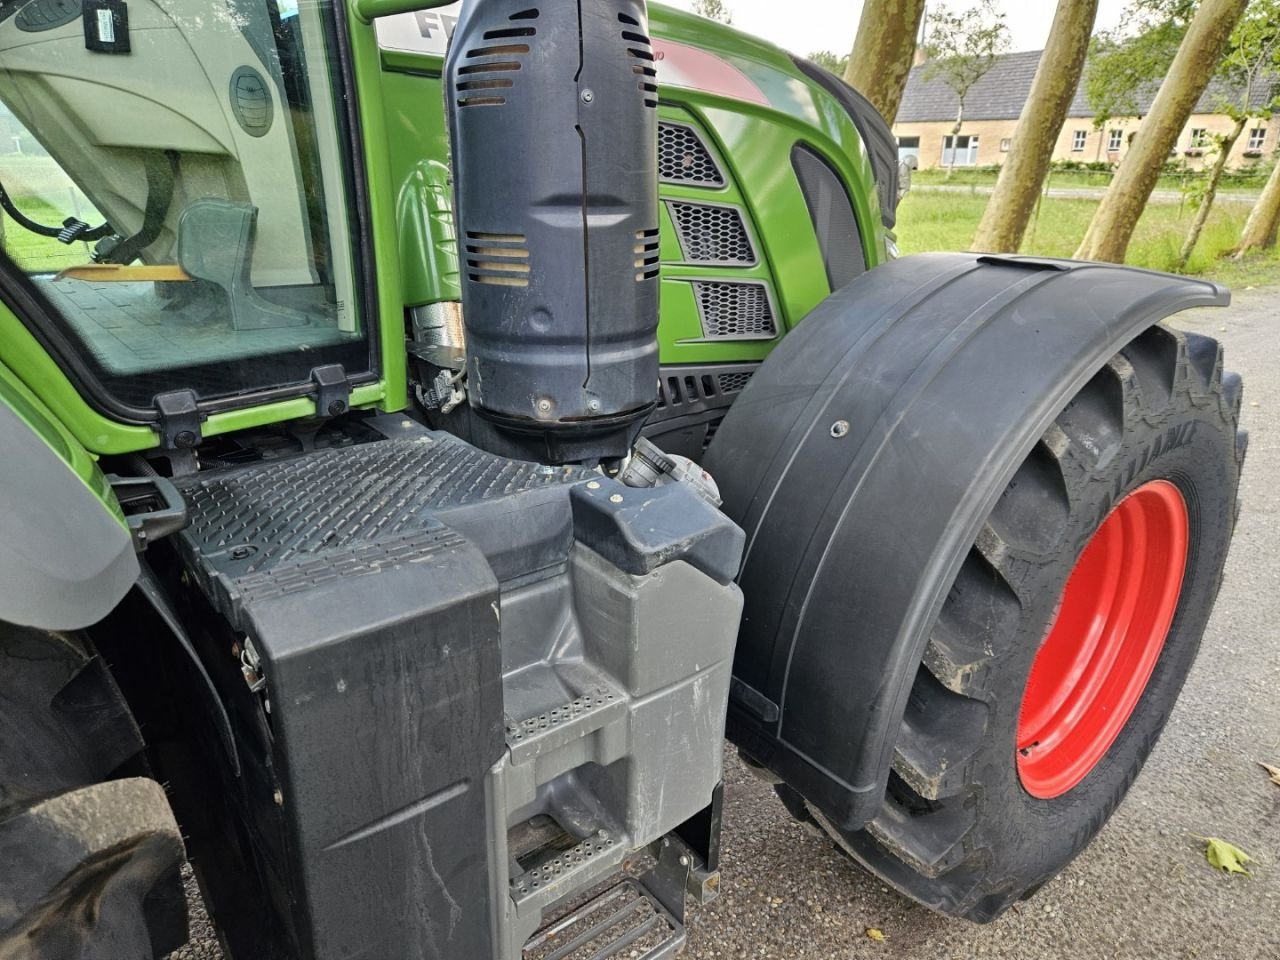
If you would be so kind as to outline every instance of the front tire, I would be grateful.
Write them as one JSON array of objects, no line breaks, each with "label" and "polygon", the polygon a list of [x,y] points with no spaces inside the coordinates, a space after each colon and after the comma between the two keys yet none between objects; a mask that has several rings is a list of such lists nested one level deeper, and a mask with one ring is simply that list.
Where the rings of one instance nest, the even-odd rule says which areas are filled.
[{"label": "front tire", "polygon": [[1212,339],[1156,326],[1125,347],[1068,404],[1020,468],[989,517],[946,600],[914,682],[880,813],[860,832],[841,832],[785,785],[778,788],[791,811],[814,818],[851,857],[902,892],[942,912],[985,923],[1040,888],[1088,845],[1131,787],[1167,720],[1196,655],[1219,586],[1234,524],[1245,436],[1237,431],[1242,390],[1239,377],[1223,374],[1220,346]]},{"label": "front tire", "polygon": [[162,786],[146,775],[141,734],[113,677],[85,635],[44,631],[0,622],[0,960],[139,960],[167,955],[187,941],[187,914],[180,872],[184,857],[182,838]]}]

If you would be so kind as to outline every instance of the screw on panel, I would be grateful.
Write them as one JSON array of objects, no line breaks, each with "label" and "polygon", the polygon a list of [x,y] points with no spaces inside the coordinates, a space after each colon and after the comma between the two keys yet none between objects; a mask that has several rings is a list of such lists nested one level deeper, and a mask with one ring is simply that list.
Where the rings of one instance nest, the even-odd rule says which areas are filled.
[{"label": "screw on panel", "polygon": [[592,480],[586,484],[587,488],[591,490],[596,490],[600,489],[601,485],[599,481]]},{"label": "screw on panel", "polygon": [[594,93],[589,89],[582,91],[581,98],[584,103],[591,103],[594,99]]},{"label": "screw on panel", "polygon": [[624,499],[622,495],[618,494],[614,494],[610,496],[610,501],[615,504],[622,503]]},{"label": "screw on panel", "polygon": [[834,438],[838,439],[847,435],[850,430],[850,425],[848,421],[842,419],[834,422],[830,429],[830,435]]}]

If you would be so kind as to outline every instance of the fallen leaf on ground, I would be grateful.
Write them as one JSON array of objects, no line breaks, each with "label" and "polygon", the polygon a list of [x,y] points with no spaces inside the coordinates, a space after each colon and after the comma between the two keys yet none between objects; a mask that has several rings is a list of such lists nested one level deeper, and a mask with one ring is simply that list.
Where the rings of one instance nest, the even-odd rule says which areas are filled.
[{"label": "fallen leaf on ground", "polygon": [[1280,786],[1280,767],[1277,767],[1264,762],[1259,762],[1259,765],[1267,771],[1273,783]]},{"label": "fallen leaf on ground", "polygon": [[881,929],[872,927],[866,929],[866,936],[871,939],[878,942],[883,942],[886,940],[886,936]]},{"label": "fallen leaf on ground", "polygon": [[1228,873],[1240,873],[1248,875],[1249,871],[1245,868],[1243,864],[1254,862],[1253,858],[1236,846],[1218,838],[1201,838],[1206,843],[1205,856],[1209,863],[1216,868]]}]

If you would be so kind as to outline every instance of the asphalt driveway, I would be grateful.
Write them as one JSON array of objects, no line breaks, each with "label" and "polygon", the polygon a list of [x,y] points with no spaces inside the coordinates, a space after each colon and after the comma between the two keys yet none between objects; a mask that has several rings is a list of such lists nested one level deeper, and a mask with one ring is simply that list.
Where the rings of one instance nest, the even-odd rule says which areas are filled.
[{"label": "asphalt driveway", "polygon": [[[1246,377],[1245,424],[1252,439],[1243,486],[1244,507],[1223,588],[1200,655],[1166,732],[1129,797],[1089,849],[1036,897],[987,927],[946,919],[913,904],[848,863],[827,843],[790,820],[769,786],[751,777],[732,756],[728,757],[722,898],[690,917],[690,960],[781,958],[787,960],[1019,958],[1031,960],[1114,958],[1273,960],[1280,957],[1280,791],[1256,763],[1280,761],[1280,328],[1280,288],[1239,292],[1230,311],[1203,311],[1181,317],[1178,324],[1222,339],[1229,367]],[[1224,876],[1207,866],[1197,836],[1217,836],[1236,844],[1257,858],[1252,877]],[[200,912],[192,944],[175,954],[177,960],[213,960],[221,955]],[[883,932],[883,942],[868,937],[869,927]]]}]

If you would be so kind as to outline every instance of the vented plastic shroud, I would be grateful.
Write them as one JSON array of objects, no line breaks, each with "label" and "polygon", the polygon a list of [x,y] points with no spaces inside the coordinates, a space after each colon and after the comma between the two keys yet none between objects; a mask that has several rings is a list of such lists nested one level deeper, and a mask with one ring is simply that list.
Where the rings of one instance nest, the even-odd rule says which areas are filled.
[{"label": "vented plastic shroud", "polygon": [[446,74],[462,264],[462,293],[468,345],[468,390],[474,410],[511,433],[528,436],[536,458],[562,463],[624,456],[656,398],[658,304],[657,95],[655,63],[643,0],[583,0],[576,4],[513,0],[476,0],[465,6],[451,42]]}]

